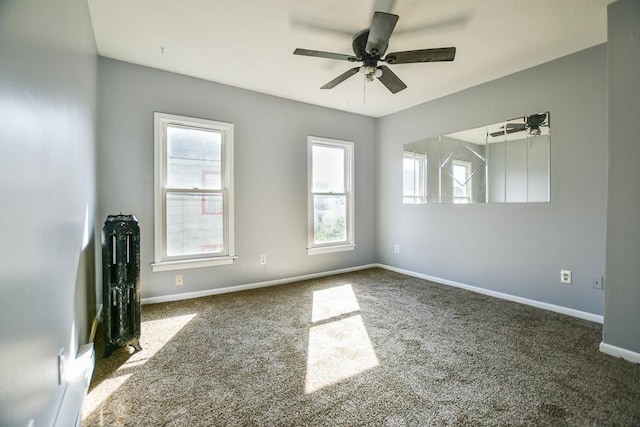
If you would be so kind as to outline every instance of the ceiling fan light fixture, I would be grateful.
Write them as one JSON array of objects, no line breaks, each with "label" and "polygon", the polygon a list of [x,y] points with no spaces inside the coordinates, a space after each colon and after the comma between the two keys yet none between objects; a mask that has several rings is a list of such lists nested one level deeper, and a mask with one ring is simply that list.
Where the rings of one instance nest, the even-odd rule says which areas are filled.
[{"label": "ceiling fan light fixture", "polygon": [[382,76],[382,70],[378,68],[371,66],[362,66],[359,71],[362,74],[366,77],[367,81],[372,81],[375,79],[374,78]]}]

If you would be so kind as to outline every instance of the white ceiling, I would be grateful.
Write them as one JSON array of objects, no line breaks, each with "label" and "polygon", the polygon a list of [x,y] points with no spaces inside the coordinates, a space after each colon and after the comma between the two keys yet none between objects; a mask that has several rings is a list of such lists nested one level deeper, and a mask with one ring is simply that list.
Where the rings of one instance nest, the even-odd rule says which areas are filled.
[{"label": "white ceiling", "polygon": [[[525,69],[606,41],[606,6],[613,0],[376,0],[88,0],[99,54],[104,56],[290,99],[376,117],[382,116]],[[351,35],[369,26],[373,10],[389,9],[400,17],[387,52],[455,46],[457,50],[454,62],[390,65],[394,72],[409,86],[394,96],[378,81],[365,84],[363,75],[357,74],[331,90],[320,90],[321,86],[355,65],[344,61],[293,55],[294,48],[300,48],[352,54]]]}]

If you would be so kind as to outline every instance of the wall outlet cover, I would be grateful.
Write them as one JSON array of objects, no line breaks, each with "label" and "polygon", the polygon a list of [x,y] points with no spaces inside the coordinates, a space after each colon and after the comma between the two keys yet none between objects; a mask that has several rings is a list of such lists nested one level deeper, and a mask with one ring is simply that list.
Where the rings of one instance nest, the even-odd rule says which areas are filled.
[{"label": "wall outlet cover", "polygon": [[560,281],[561,283],[566,284],[571,284],[572,282],[572,276],[571,271],[567,270],[561,270]]}]

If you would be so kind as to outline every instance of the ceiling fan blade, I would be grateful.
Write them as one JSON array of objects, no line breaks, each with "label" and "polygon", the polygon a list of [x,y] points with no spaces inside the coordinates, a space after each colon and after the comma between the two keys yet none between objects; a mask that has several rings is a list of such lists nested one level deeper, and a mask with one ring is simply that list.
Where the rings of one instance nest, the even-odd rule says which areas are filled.
[{"label": "ceiling fan blade", "polygon": [[357,61],[357,58],[352,55],[341,54],[337,53],[328,52],[296,48],[292,54],[299,55],[318,57],[332,59],[343,60],[353,62]]},{"label": "ceiling fan blade", "polygon": [[510,134],[525,131],[526,129],[526,125],[517,123],[508,123],[505,130],[501,127],[502,130],[495,132],[489,134],[490,136],[495,137],[501,136],[506,134]]},{"label": "ceiling fan blade", "polygon": [[336,86],[350,77],[358,73],[360,68],[361,67],[355,67],[351,69],[340,75],[331,81],[322,86],[321,89],[330,89]]},{"label": "ceiling fan blade", "polygon": [[430,62],[453,61],[455,57],[456,47],[448,47],[446,48],[424,49],[389,53],[384,60],[386,62],[390,64],[399,64],[409,63]]},{"label": "ceiling fan blade", "polygon": [[301,15],[302,16],[291,17],[291,26],[294,27],[312,32],[342,36],[351,38],[356,30],[352,27],[349,27],[327,22],[318,22],[317,17]]},{"label": "ceiling fan blade", "polygon": [[399,17],[396,15],[383,12],[375,12],[372,21],[371,28],[370,28],[366,46],[366,52],[383,56],[386,51],[390,37],[394,29]]},{"label": "ceiling fan blade", "polygon": [[423,35],[430,32],[441,31],[445,29],[454,30],[452,29],[464,28],[471,15],[469,12],[463,12],[452,16],[450,18],[429,23],[419,24],[409,27],[405,26],[401,29],[394,31],[394,34],[398,36],[401,35],[422,34]]},{"label": "ceiling fan blade", "polygon": [[382,75],[377,79],[386,86],[388,90],[394,94],[406,88],[407,88],[406,84],[394,73],[386,66],[379,66],[378,69],[382,70]]}]

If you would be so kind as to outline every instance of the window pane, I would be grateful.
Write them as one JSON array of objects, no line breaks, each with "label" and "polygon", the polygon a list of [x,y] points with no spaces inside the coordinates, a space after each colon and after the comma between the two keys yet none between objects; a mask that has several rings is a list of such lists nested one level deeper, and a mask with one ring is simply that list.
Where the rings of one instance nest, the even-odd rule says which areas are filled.
[{"label": "window pane", "polygon": [[223,194],[174,193],[168,192],[166,202],[167,234],[167,256],[179,256],[192,254],[215,253],[223,252],[224,248],[223,239]]},{"label": "window pane", "polygon": [[411,156],[405,155],[403,162],[403,195],[406,197],[416,197],[416,175],[417,175],[415,159]]},{"label": "window pane", "polygon": [[314,244],[320,244],[346,241],[346,195],[314,195]]},{"label": "window pane", "polygon": [[454,197],[465,197],[469,194],[467,194],[468,185],[467,181],[469,177],[469,167],[464,164],[457,164],[453,163],[453,175],[454,181],[453,185],[454,189]]},{"label": "window pane", "polygon": [[173,126],[167,126],[167,187],[176,188],[221,189],[221,177],[222,135],[219,131]]},{"label": "window pane", "polygon": [[312,148],[312,192],[327,192],[345,193],[345,152],[343,148],[314,145]]},{"label": "window pane", "polygon": [[457,160],[453,160],[452,166],[453,172],[453,203],[471,203],[471,163],[466,161]]},{"label": "window pane", "polygon": [[404,156],[403,193],[404,197],[412,197],[419,198],[424,197],[424,188],[423,183],[425,171],[422,169],[426,168],[426,159],[423,155],[418,157],[410,154],[406,155]]}]

